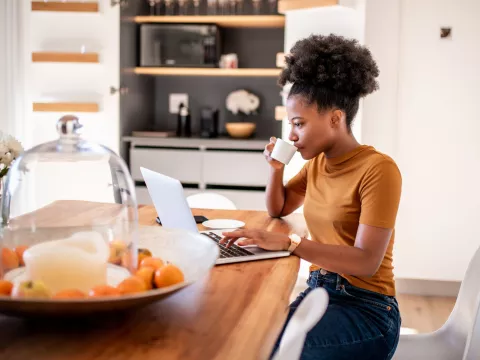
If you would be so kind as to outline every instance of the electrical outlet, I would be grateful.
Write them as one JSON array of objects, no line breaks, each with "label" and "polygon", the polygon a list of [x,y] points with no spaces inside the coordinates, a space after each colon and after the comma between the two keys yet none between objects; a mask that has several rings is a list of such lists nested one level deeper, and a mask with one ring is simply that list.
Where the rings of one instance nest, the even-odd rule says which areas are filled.
[{"label": "electrical outlet", "polygon": [[183,102],[184,106],[188,107],[188,94],[177,94],[173,93],[169,95],[169,112],[172,114],[176,114],[178,113],[180,104]]}]

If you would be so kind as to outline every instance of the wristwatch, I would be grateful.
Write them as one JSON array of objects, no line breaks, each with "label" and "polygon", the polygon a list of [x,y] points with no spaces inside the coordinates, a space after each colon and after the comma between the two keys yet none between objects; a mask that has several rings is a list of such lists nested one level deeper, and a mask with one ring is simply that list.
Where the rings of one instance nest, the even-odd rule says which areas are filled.
[{"label": "wristwatch", "polygon": [[291,240],[288,250],[291,253],[297,248],[300,243],[301,243],[302,239],[299,235],[295,234],[291,234],[290,236],[289,234],[290,242]]}]

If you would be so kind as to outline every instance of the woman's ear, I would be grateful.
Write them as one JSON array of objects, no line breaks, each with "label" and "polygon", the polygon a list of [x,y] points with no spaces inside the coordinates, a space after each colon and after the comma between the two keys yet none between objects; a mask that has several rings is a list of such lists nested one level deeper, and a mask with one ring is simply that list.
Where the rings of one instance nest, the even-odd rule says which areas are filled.
[{"label": "woman's ear", "polygon": [[338,109],[336,109],[332,111],[331,116],[331,126],[334,127],[339,127],[345,119],[345,113],[342,111]]}]

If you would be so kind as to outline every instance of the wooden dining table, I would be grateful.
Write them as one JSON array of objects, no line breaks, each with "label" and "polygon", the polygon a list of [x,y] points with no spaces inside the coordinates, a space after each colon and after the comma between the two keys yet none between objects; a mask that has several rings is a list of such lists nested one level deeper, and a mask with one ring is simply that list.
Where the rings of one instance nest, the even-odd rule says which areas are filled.
[{"label": "wooden dining table", "polygon": [[[130,312],[115,313],[97,317],[37,319],[9,317],[0,315],[0,360],[82,359],[87,360],[127,359],[152,360],[180,359],[185,360],[248,360],[267,359],[283,326],[288,310],[289,299],[297,278],[300,260],[295,256],[290,257],[215,266],[207,277],[162,300]],[[228,218],[245,221],[245,228],[258,228],[287,234],[293,232],[306,236],[307,230],[302,214],[293,214],[282,219],[272,218],[262,211],[193,209],[194,215],[203,215],[210,219]],[[101,208],[86,205],[81,209],[72,210],[70,206],[65,206],[57,220],[72,217],[80,218],[84,215],[94,216],[103,212]],[[151,206],[139,206],[139,225],[157,226],[155,209]],[[198,225],[199,230],[206,230],[202,225]]]}]

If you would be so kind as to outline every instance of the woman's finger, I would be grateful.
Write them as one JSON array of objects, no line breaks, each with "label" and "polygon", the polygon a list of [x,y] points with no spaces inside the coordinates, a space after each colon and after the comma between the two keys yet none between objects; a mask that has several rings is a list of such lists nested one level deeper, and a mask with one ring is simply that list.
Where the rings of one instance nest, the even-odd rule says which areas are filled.
[{"label": "woman's finger", "polygon": [[221,244],[225,244],[229,242],[229,241],[233,238],[229,236],[225,236],[218,242]]},{"label": "woman's finger", "polygon": [[251,238],[247,238],[249,239],[243,239],[237,242],[237,245],[242,246],[250,245],[254,245],[256,244],[256,240]]},{"label": "woman's finger", "polygon": [[228,248],[235,244],[235,242],[239,239],[237,238],[230,238],[227,243],[226,247]]},{"label": "woman's finger", "polygon": [[238,230],[223,232],[222,235],[226,237],[234,237],[238,238],[243,237],[249,237],[249,235],[251,232],[251,231],[243,229],[238,229]]}]

